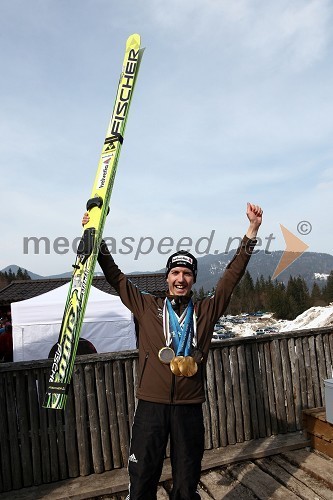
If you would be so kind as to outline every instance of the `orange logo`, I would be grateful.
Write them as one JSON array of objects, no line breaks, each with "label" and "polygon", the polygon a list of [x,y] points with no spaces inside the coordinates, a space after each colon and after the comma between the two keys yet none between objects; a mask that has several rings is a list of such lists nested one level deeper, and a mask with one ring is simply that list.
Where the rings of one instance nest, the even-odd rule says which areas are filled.
[{"label": "orange logo", "polygon": [[271,279],[275,279],[279,275],[301,256],[301,255],[310,247],[306,244],[281,224],[280,225],[286,245],[286,247],[276,268]]}]

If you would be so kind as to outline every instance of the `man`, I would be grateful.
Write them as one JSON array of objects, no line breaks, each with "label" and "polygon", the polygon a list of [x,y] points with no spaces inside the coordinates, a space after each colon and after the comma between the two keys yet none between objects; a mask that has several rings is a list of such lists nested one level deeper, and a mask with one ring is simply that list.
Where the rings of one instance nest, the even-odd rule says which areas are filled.
[{"label": "man", "polygon": [[7,324],[5,327],[5,332],[0,335],[0,362],[12,362],[13,360],[13,347],[12,330],[12,326]]},{"label": "man", "polygon": [[[119,269],[108,251],[106,244],[102,241],[98,260],[107,280],[117,291],[122,301],[133,313],[138,324],[139,378],[137,392],[138,403],[133,424],[128,468],[130,479],[128,500],[155,500],[167,444],[170,436],[170,455],[173,475],[172,500],[195,500],[201,498],[196,490],[200,478],[201,462],[204,450],[204,430],[202,404],[205,400],[204,387],[205,366],[215,323],[227,308],[233,289],[243,275],[256,242],[255,238],[262,221],[262,210],[259,206],[248,203],[246,211],[250,224],[238,250],[218,282],[214,296],[200,300],[193,304],[191,297],[191,290],[197,276],[197,262],[194,256],[187,252],[178,252],[168,258],[166,276],[168,291],[166,300],[139,291]],[[82,219],[84,225],[90,220],[87,212]]]}]

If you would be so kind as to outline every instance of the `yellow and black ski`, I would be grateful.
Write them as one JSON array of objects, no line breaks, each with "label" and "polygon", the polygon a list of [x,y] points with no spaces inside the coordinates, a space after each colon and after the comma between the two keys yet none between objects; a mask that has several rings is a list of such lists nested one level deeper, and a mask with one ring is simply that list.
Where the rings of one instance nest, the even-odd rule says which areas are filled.
[{"label": "yellow and black ski", "polygon": [[140,49],[140,38],[139,34],[133,34],[127,40],[124,60],[113,111],[102,150],[91,195],[86,207],[89,212],[90,218],[89,222],[85,227],[78,249],[62,322],[55,356],[53,362],[48,386],[43,405],[45,408],[56,409],[63,409],[66,403],[67,394],[72,375],[76,353],[86,306],[90,290],[103,230],[108,209],[119,157],[122,145],[128,113],[139,68],[144,49]]}]

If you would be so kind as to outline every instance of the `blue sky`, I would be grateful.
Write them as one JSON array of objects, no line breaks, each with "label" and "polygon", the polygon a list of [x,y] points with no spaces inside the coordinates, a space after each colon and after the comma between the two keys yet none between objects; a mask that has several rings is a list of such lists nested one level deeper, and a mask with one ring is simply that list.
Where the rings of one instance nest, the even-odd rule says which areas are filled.
[{"label": "blue sky", "polygon": [[[263,240],[272,233],[275,237],[270,250],[284,249],[280,223],[309,245],[309,251],[332,253],[331,204],[333,185],[333,81],[332,44],[333,4],[328,0],[219,0],[139,0],[81,0],[2,0],[0,7],[1,78],[0,83],[0,161],[2,196],[0,269],[14,263],[44,276],[70,271],[74,258],[73,250],[60,255],[51,247],[56,238],[63,237],[70,242],[81,233],[80,220],[90,193],[106,129],[112,109],[127,37],[132,33],[140,33],[145,51],[133,100],[111,201],[111,209],[103,235],[117,241],[115,258],[125,272],[155,270],[164,266],[166,257],[157,252],[158,241],[169,235],[176,242],[185,235],[195,241],[215,231],[211,251],[224,251],[229,237],[243,235],[247,227],[245,211],[247,200],[264,207]],[[154,251],[136,258],[134,251],[128,255],[120,255],[121,240],[130,235],[137,245],[142,237],[154,238]],[[51,243],[50,254],[23,251],[24,237],[47,237]],[[297,234],[297,223],[309,220],[313,229],[307,237]]]}]

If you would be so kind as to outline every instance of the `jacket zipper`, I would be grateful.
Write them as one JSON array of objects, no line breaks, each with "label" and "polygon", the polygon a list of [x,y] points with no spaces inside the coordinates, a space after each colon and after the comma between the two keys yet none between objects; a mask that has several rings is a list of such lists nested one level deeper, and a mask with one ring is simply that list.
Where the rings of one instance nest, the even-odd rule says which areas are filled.
[{"label": "jacket zipper", "polygon": [[142,383],[143,376],[146,366],[149,355],[149,352],[146,352],[144,363],[140,377],[139,386],[140,387],[141,387],[141,383]]},{"label": "jacket zipper", "polygon": [[173,373],[172,376],[171,392],[170,403],[172,404],[174,400],[175,385],[176,377]]}]

